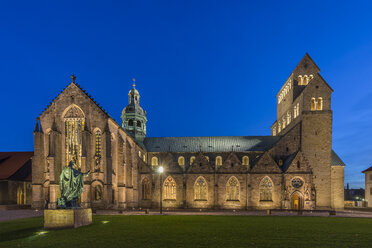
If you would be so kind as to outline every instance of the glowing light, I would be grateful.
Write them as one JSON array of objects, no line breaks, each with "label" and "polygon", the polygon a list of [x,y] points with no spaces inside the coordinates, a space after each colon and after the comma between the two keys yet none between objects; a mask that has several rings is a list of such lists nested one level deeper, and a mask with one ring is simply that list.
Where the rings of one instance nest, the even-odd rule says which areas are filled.
[{"label": "glowing light", "polygon": [[111,221],[102,221],[103,224],[106,224],[110,222]]},{"label": "glowing light", "polygon": [[37,232],[36,235],[41,236],[47,234],[45,233],[49,233],[46,231],[39,231],[41,232]]},{"label": "glowing light", "polygon": [[161,165],[158,169],[159,174],[160,173],[163,173],[164,169]]}]

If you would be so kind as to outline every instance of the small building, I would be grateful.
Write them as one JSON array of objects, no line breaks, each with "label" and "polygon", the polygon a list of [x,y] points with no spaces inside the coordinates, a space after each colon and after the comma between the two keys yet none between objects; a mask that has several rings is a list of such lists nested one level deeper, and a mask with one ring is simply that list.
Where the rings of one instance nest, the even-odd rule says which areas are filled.
[{"label": "small building", "polygon": [[32,199],[32,189],[31,185],[32,179],[32,162],[33,152],[0,152],[0,205],[31,205]]},{"label": "small building", "polygon": [[372,207],[372,166],[367,169],[361,172],[365,174],[365,200],[367,203],[367,207]]}]

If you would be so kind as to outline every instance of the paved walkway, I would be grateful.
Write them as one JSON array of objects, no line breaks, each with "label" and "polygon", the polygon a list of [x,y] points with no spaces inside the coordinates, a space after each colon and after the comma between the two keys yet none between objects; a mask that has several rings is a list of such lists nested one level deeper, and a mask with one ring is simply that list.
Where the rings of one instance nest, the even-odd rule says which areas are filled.
[{"label": "paved walkway", "polygon": [[6,210],[0,211],[0,222],[8,221],[13,220],[32,217],[41,216],[43,215],[43,211],[39,211],[28,209],[27,210],[23,209],[18,209],[20,210]]},{"label": "paved walkway", "polygon": [[[365,211],[353,210],[337,211],[335,215],[330,215],[330,211],[304,211],[300,214],[295,211],[288,211],[272,210],[270,216],[307,216],[330,217],[343,217],[366,218],[372,218],[372,212]],[[163,211],[163,215],[210,215],[245,216],[268,216],[267,211]],[[0,212],[0,222],[8,221],[18,219],[34,217],[39,216],[43,216],[43,211],[29,210],[5,210]],[[99,210],[94,214],[99,215],[159,215],[159,210],[152,210],[147,214],[143,211],[127,211],[107,210]]]}]

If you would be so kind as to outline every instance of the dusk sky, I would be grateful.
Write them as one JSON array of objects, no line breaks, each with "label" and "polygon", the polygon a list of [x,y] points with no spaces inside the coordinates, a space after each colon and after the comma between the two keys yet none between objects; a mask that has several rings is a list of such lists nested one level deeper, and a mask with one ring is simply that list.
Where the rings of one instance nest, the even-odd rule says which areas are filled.
[{"label": "dusk sky", "polygon": [[333,148],[346,164],[345,171],[345,184],[349,182],[351,187],[364,187],[364,175],[360,172],[372,165],[372,1],[304,1],[239,1],[188,1],[9,1],[0,3],[0,59],[1,91],[0,104],[2,108],[0,127],[3,133],[0,143],[0,151],[32,151],[34,120],[71,80],[70,75],[75,72],[77,82],[119,123],[121,111],[128,103],[127,95],[132,86],[131,78],[136,77],[137,88],[141,95],[141,105],[148,113],[147,136],[233,136],[270,135],[270,127],[276,117],[276,95],[299,61],[307,51],[320,68],[321,74],[334,90],[332,97],[333,121]]}]

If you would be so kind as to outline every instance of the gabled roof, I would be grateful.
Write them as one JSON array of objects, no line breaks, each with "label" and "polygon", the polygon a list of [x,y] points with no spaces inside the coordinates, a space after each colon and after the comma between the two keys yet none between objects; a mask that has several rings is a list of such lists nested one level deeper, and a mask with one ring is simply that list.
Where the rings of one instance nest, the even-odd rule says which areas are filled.
[{"label": "gabled roof", "polygon": [[209,137],[153,137],[145,138],[143,142],[148,152],[222,152],[228,152],[235,151],[233,152],[256,151],[265,151],[272,147],[280,138],[279,136],[213,136]]},{"label": "gabled roof", "polygon": [[95,104],[104,114],[116,124],[118,128],[125,132],[128,136],[132,137],[134,142],[139,146],[144,149],[145,149],[144,145],[140,142],[138,141],[130,134],[124,129],[123,129],[121,125],[117,123],[117,121],[113,118],[104,110],[102,106],[97,103],[96,100],[89,95],[80,85],[75,82],[71,82],[58,94],[40,114],[39,117],[51,106],[54,101],[56,101],[65,90],[72,85],[76,86],[79,90]]},{"label": "gabled roof", "polygon": [[0,152],[0,180],[4,180],[8,179],[15,180],[31,180],[31,159],[34,153],[32,152]]},{"label": "gabled roof", "polygon": [[363,171],[362,172],[362,173],[366,173],[367,172],[372,171],[372,166],[367,169]]},{"label": "gabled roof", "polygon": [[105,114],[110,117],[110,115],[93,99],[80,85],[75,82],[71,82],[64,88],[63,89],[47,106],[40,114],[39,117],[51,106],[54,101],[58,99],[63,92],[71,85],[74,85],[80,89],[84,94],[86,96],[91,100],[93,101],[96,106],[104,112],[104,114]]}]

